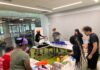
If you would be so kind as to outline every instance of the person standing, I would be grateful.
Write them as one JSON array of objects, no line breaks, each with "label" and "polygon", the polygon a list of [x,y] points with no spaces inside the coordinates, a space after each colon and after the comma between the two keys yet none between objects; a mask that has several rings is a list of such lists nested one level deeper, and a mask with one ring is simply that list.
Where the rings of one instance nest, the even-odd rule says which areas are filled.
[{"label": "person standing", "polygon": [[75,31],[74,35],[78,40],[81,45],[83,44],[83,40],[82,39],[83,35],[82,34],[79,30],[80,29],[75,29]]},{"label": "person standing", "polygon": [[[53,34],[52,35],[54,42],[59,42],[60,40],[60,36],[61,34],[55,30],[57,29],[55,28],[53,28],[52,32],[53,30]],[[56,55],[55,51],[56,53],[56,48],[53,49],[54,55]],[[57,50],[60,52],[60,49]]]},{"label": "person standing", "polygon": [[10,70],[32,70],[32,69],[30,65],[30,60],[29,56],[24,50],[27,48],[28,42],[26,38],[22,38],[18,37],[20,38],[16,38],[15,43],[16,41],[17,48],[13,50],[10,57],[10,62],[11,60],[10,65]]},{"label": "person standing", "polygon": [[53,30],[53,34],[52,34],[54,42],[56,42],[60,41],[60,36],[61,34],[55,30],[57,29],[55,27]]},{"label": "person standing", "polygon": [[88,50],[88,54],[87,58],[88,62],[88,68],[91,70],[96,70],[98,58],[99,58],[99,40],[98,36],[94,33],[92,32],[92,28],[88,26],[85,26],[83,29],[83,33],[84,31],[85,35],[89,36]]},{"label": "person standing", "polygon": [[11,52],[12,52],[14,48],[12,47],[6,47],[5,54],[1,57],[4,59],[3,64],[3,70],[10,70],[10,58]]},{"label": "person standing", "polygon": [[[38,46],[39,46],[39,43],[41,39],[46,37],[44,36],[42,36],[40,32],[40,30],[38,30],[35,36],[35,45]],[[37,55],[41,56],[39,55],[42,55],[40,53],[40,49],[37,49],[36,51]],[[41,37],[42,37],[42,38],[41,38]]]},{"label": "person standing", "polygon": [[70,42],[73,46],[73,52],[71,53],[72,57],[74,57],[76,60],[76,65],[78,66],[80,62],[81,52],[80,48],[76,40],[76,37],[75,36],[71,36],[70,38]]}]

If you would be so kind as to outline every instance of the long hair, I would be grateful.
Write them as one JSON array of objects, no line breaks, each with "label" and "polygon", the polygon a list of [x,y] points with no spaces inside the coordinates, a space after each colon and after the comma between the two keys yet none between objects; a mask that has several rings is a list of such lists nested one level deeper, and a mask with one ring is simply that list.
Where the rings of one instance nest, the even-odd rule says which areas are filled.
[{"label": "long hair", "polygon": [[78,34],[78,36],[83,37],[82,33],[78,30],[80,29],[75,29],[75,32],[79,33]]}]

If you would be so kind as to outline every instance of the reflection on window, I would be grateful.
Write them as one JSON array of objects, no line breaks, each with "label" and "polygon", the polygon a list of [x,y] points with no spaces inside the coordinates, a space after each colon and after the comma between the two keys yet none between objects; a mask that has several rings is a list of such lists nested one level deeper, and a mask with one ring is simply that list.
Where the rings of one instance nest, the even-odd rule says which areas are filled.
[{"label": "reflection on window", "polygon": [[33,22],[31,25],[31,29],[34,30],[35,28],[35,24]]},{"label": "reflection on window", "polygon": [[18,26],[14,25],[10,25],[9,27],[10,29],[10,33],[14,33],[19,32],[19,30]]},{"label": "reflection on window", "polygon": [[29,24],[26,24],[26,31],[29,30]]},{"label": "reflection on window", "polygon": [[0,35],[4,34],[3,27],[1,23],[0,26]]}]

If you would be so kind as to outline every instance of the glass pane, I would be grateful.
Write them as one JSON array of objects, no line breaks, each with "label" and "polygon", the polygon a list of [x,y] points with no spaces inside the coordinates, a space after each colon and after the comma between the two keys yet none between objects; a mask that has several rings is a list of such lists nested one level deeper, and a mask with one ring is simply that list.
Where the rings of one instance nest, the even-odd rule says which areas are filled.
[{"label": "glass pane", "polygon": [[31,25],[31,29],[34,30],[35,28],[35,24],[33,22]]},{"label": "glass pane", "polygon": [[26,24],[26,30],[29,30],[29,24]]},{"label": "glass pane", "polygon": [[0,24],[0,35],[2,35],[4,33],[2,24]]}]

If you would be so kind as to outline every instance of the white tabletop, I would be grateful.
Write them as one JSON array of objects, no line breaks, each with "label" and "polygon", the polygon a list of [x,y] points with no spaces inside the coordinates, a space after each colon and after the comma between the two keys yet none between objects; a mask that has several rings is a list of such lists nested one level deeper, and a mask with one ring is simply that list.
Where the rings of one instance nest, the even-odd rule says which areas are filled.
[{"label": "white tabletop", "polygon": [[48,41],[47,43],[51,46],[53,47],[60,48],[68,50],[72,50],[73,45],[68,41],[65,41],[66,45],[61,45],[53,44]]},{"label": "white tabletop", "polygon": [[[49,41],[46,41],[47,44],[49,44],[49,46],[41,47],[44,48],[46,48],[50,46],[52,47],[64,49],[68,50],[72,50],[73,45],[68,41],[65,41],[66,45],[61,45],[53,44]],[[41,48],[37,48],[37,46],[33,46],[32,48],[37,49],[41,49]]]},{"label": "white tabletop", "polygon": [[[72,61],[70,62],[69,62],[62,67],[61,70],[75,70],[75,63],[76,62]],[[30,62],[31,66],[34,66],[36,62],[39,62],[37,60],[30,58]],[[97,66],[98,70],[100,70],[100,62],[99,60]],[[50,70],[50,65],[48,65],[50,64],[46,65],[46,67]],[[68,58],[64,61],[70,61],[70,58]]]}]

